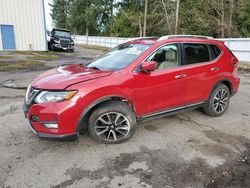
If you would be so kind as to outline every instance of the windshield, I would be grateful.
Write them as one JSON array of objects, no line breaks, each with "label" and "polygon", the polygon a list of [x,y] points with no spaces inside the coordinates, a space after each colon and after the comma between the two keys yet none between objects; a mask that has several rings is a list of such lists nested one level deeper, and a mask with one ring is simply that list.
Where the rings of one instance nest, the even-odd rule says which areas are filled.
[{"label": "windshield", "polygon": [[66,38],[70,38],[70,36],[71,36],[69,32],[65,31],[55,30],[54,32],[54,36],[59,37]]},{"label": "windshield", "polygon": [[133,62],[136,58],[150,47],[150,45],[140,44],[122,44],[112,50],[101,56],[96,59],[92,62],[87,65],[88,68],[93,68],[103,70],[119,70],[127,66]]}]

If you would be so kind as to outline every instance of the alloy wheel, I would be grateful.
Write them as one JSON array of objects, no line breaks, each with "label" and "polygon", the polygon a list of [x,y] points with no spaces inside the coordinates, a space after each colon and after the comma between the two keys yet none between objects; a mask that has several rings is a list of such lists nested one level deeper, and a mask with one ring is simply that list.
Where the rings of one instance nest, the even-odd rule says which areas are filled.
[{"label": "alloy wheel", "polygon": [[128,135],[130,131],[131,127],[129,120],[123,114],[116,112],[107,112],[109,113],[102,114],[96,121],[94,125],[94,129],[97,136],[103,140],[108,141],[118,141],[122,139]]},{"label": "alloy wheel", "polygon": [[219,113],[223,112],[226,108],[228,104],[229,98],[227,91],[224,89],[220,89],[215,95],[213,99],[213,108],[215,112]]}]

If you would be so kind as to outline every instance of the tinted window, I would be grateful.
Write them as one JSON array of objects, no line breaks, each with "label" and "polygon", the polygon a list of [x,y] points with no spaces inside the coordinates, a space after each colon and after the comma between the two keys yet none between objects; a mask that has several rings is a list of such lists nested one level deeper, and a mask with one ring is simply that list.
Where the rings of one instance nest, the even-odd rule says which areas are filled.
[{"label": "tinted window", "polygon": [[184,49],[186,54],[186,64],[192,64],[204,62],[210,61],[210,58],[209,51],[206,44],[202,44],[186,43],[187,44],[183,44]]},{"label": "tinted window", "polygon": [[178,66],[178,49],[176,44],[171,44],[162,47],[156,50],[147,60],[148,61],[156,61],[158,65],[158,70],[174,67]]},{"label": "tinted window", "polygon": [[215,45],[210,45],[210,47],[214,56],[214,59],[218,57],[219,56],[221,52],[220,48]]},{"label": "tinted window", "polygon": [[99,57],[92,62],[87,65],[87,67],[92,68],[103,70],[119,70],[129,65],[130,64],[145,51],[150,47],[150,45],[140,44],[122,44],[112,50]]}]

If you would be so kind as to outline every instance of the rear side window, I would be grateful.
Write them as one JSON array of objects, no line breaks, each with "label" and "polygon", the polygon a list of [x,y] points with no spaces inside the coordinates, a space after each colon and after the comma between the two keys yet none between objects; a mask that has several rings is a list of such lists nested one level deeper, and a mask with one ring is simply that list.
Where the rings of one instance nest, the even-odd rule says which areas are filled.
[{"label": "rear side window", "polygon": [[213,59],[216,59],[221,53],[221,51],[219,47],[215,45],[210,45],[211,50],[213,54]]},{"label": "rear side window", "polygon": [[186,43],[182,45],[184,46],[183,47],[186,55],[186,65],[199,63],[206,62],[210,61],[210,57],[209,50],[206,44],[190,43]]}]

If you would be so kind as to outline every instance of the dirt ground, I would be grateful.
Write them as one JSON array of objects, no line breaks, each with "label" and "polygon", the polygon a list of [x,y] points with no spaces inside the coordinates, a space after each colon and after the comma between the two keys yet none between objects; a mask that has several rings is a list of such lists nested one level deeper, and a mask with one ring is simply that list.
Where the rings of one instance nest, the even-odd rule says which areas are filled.
[{"label": "dirt ground", "polygon": [[[68,142],[48,141],[39,139],[31,132],[22,111],[23,98],[25,93],[25,89],[11,89],[0,86],[0,187],[33,187],[37,188],[44,187],[111,187],[134,188],[147,187],[166,188],[199,187],[233,187],[250,187],[250,73],[242,73],[239,92],[232,98],[228,110],[222,117],[214,118],[208,117],[199,109],[159,119],[138,124],[135,135],[127,142],[117,145],[106,145],[95,142],[87,132],[80,136],[78,142]],[[60,58],[55,60],[46,62],[45,69],[67,63],[84,63],[103,52],[79,48],[75,54],[69,54],[59,53]],[[0,82],[10,79],[14,80],[11,86],[25,87],[34,77],[45,70],[34,71],[19,70],[0,73]],[[19,55],[14,55],[17,60]]]}]

